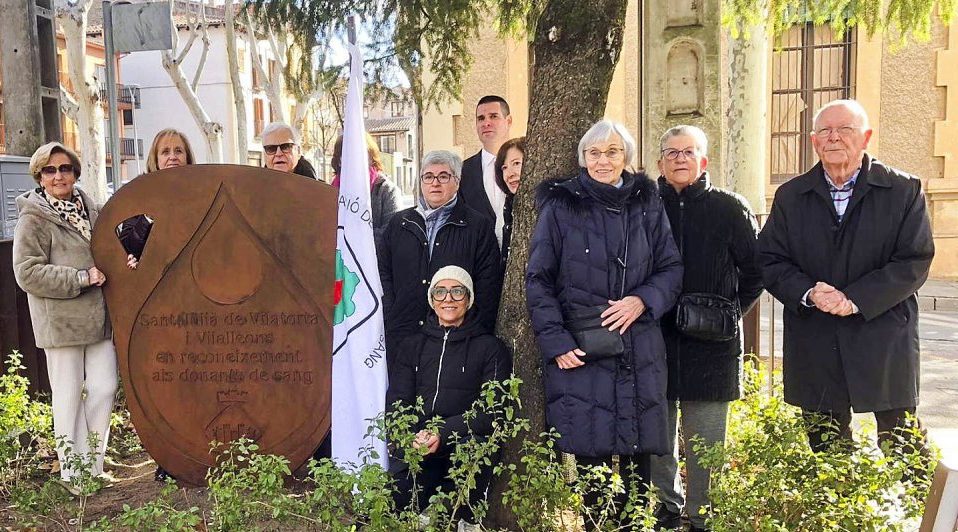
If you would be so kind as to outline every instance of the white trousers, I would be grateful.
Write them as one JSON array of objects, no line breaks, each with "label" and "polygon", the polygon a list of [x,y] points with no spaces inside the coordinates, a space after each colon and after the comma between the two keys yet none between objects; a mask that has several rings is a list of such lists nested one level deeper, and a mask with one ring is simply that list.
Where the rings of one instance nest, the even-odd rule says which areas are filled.
[{"label": "white trousers", "polygon": [[95,476],[103,472],[104,455],[109,438],[110,418],[118,384],[116,352],[112,340],[104,340],[93,344],[45,349],[49,379],[51,386],[54,433],[59,443],[61,439],[67,443],[66,448],[58,445],[57,453],[61,466],[61,479],[68,481],[76,474],[68,464],[67,450],[77,455],[88,457],[91,451],[87,438],[95,432],[98,444],[91,473]]}]

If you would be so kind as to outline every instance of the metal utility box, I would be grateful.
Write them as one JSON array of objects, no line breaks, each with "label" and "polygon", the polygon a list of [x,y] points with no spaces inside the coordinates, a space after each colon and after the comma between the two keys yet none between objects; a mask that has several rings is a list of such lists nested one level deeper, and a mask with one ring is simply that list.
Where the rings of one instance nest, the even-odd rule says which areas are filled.
[{"label": "metal utility box", "polygon": [[3,195],[2,222],[2,234],[0,240],[7,240],[12,239],[18,215],[15,199],[22,194],[37,187],[36,183],[28,171],[30,158],[26,157],[9,155],[0,155],[0,189]]}]

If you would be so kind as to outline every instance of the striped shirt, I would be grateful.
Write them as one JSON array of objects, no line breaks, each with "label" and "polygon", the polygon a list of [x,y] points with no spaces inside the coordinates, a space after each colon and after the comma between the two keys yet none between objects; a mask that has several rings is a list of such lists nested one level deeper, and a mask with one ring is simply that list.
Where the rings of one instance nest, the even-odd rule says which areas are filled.
[{"label": "striped shirt", "polygon": [[844,214],[850,201],[857,178],[860,172],[860,167],[854,173],[849,180],[844,183],[841,187],[836,186],[826,171],[824,173],[835,210],[838,216],[839,223],[843,220]]}]

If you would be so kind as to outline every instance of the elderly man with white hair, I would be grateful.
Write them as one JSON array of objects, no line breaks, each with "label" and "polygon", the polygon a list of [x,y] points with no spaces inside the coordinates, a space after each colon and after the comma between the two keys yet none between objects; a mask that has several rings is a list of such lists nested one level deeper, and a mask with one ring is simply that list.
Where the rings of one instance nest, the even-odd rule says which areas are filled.
[{"label": "elderly man with white hair", "polygon": [[442,267],[455,264],[466,270],[473,277],[475,306],[469,311],[475,314],[480,327],[486,332],[492,332],[497,314],[501,284],[500,253],[492,222],[467,205],[458,195],[462,166],[461,157],[449,151],[440,150],[427,153],[421,164],[420,191],[416,206],[398,212],[392,217],[383,234],[379,255],[380,276],[382,281],[387,351],[387,359],[393,358],[397,344],[404,338],[420,331],[430,310],[426,298],[430,278]]},{"label": "elderly man with white hair", "polygon": [[811,447],[817,451],[850,438],[851,411],[875,413],[880,440],[889,440],[893,430],[903,426],[918,404],[919,376],[918,310],[916,292],[926,280],[934,254],[934,244],[920,180],[885,164],[866,152],[872,133],[865,110],[855,100],[837,100],[824,105],[815,116],[811,140],[821,162],[777,189],[771,213],[759,239],[759,258],[766,287],[784,306],[784,381],[786,402],[803,408]]},{"label": "elderly man with white hair", "polygon": [[265,154],[265,166],[270,169],[285,172],[293,173],[314,179],[316,179],[316,173],[310,162],[302,157],[299,132],[291,126],[283,122],[272,122],[265,127],[261,134],[263,147]]}]

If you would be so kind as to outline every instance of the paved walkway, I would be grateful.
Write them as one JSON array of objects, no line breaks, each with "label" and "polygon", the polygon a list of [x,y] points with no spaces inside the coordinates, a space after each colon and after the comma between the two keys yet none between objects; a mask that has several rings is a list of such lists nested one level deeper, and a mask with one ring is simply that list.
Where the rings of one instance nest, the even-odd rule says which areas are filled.
[{"label": "paved walkway", "polygon": [[[919,333],[922,356],[921,365],[920,403],[918,414],[933,440],[947,455],[958,456],[958,281],[929,280],[919,292],[920,315],[919,322]],[[761,353],[767,354],[770,343],[775,345],[776,367],[781,368],[782,307],[776,302],[774,309],[775,331],[768,331],[772,318],[769,308],[771,297],[765,294],[762,301],[764,310],[762,317]],[[863,414],[855,419],[874,418]]]},{"label": "paved walkway", "polygon": [[958,312],[958,281],[928,280],[919,292],[919,302],[921,310],[955,311]]}]

